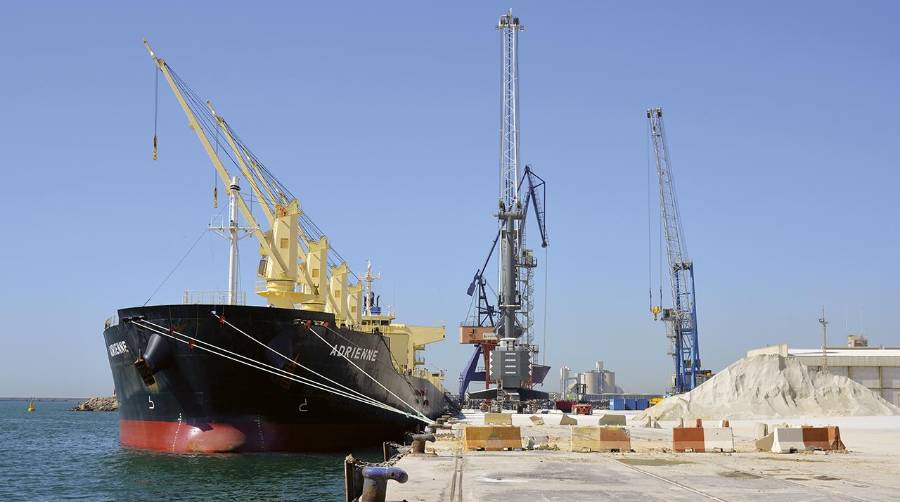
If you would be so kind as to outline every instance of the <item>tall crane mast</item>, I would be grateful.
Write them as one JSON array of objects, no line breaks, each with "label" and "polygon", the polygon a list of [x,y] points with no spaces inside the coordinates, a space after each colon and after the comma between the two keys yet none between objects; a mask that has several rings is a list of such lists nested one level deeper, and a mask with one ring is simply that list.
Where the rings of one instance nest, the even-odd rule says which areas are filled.
[{"label": "tall crane mast", "polygon": [[502,338],[517,338],[520,334],[516,321],[516,312],[520,309],[518,285],[517,244],[519,224],[523,218],[522,208],[519,196],[519,133],[518,92],[518,33],[523,29],[518,17],[513,17],[511,10],[500,18],[497,28],[501,34],[502,61],[501,66],[501,102],[499,210],[497,215],[500,229],[499,291],[499,305],[502,323]]},{"label": "tall crane mast", "polygon": [[690,392],[697,385],[700,366],[693,263],[688,254],[677,200],[663,121],[663,113],[661,108],[652,108],[647,110],[652,148],[655,158],[658,180],[660,215],[667,252],[669,279],[673,304],[671,308],[651,307],[654,317],[661,312],[661,319],[666,323],[667,335],[671,344],[671,354],[674,360],[674,393]]},{"label": "tall crane mast", "polygon": [[[545,182],[526,165],[524,171],[520,170],[518,47],[518,35],[524,28],[510,10],[501,16],[496,27],[501,37],[501,105],[498,222],[498,230],[485,263],[476,273],[466,293],[471,296],[478,292],[476,312],[471,321],[461,326],[460,343],[475,344],[475,350],[460,378],[460,397],[464,396],[470,382],[484,379],[487,389],[468,394],[475,399],[495,399],[499,402],[516,402],[546,397],[546,393],[533,390],[533,384],[542,382],[548,367],[533,364],[532,359],[538,348],[533,343],[533,272],[536,262],[532,251],[526,247],[524,230],[528,209],[532,206],[542,239],[542,248],[547,246],[544,206]],[[498,291],[496,308],[488,301],[484,273],[496,248],[498,252]],[[482,353],[485,361],[485,374],[475,371]],[[498,385],[490,389],[491,383]]]}]

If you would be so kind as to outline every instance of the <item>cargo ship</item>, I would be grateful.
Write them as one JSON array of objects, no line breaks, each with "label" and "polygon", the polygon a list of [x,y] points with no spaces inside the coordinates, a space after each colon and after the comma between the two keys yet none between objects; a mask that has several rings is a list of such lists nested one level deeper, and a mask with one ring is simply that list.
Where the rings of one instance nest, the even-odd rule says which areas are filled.
[{"label": "cargo ship", "polygon": [[[215,229],[229,241],[228,290],[220,292],[185,292],[183,303],[122,308],[104,324],[104,338],[120,407],[120,443],[126,447],[172,452],[333,451],[402,439],[405,433],[418,431],[448,409],[450,399],[442,384],[444,373],[426,370],[421,354],[426,345],[444,339],[444,327],[408,325],[396,322],[392,311],[382,311],[370,263],[363,278],[356,277],[286,187],[266,168],[208,101],[204,103],[145,41],[146,47],[160,75],[164,77],[228,192],[228,221]],[[248,305],[238,287],[238,240],[248,234],[256,238],[260,254],[256,292],[265,300],[265,306]],[[256,214],[248,208],[248,200],[259,204]]]}]

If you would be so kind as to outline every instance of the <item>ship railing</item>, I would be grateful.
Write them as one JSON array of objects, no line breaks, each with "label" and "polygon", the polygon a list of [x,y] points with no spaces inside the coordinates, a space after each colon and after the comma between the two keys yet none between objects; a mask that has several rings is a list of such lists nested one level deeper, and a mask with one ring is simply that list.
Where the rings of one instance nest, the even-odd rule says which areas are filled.
[{"label": "ship railing", "polygon": [[[200,304],[223,305],[229,304],[229,291],[213,290],[193,291],[185,290],[183,297],[183,304]],[[246,292],[242,291],[237,291],[234,304],[239,305],[246,305]]]},{"label": "ship railing", "polygon": [[422,368],[416,368],[410,371],[409,374],[420,378],[431,378],[441,380],[445,378],[445,372],[442,370],[432,371]]}]

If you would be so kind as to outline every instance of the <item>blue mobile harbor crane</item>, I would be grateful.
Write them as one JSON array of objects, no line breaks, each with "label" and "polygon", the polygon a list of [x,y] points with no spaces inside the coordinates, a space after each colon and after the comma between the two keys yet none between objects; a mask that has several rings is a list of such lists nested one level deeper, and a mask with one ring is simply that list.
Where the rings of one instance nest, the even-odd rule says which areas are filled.
[{"label": "blue mobile harbor crane", "polygon": [[676,195],[663,123],[661,108],[652,108],[647,110],[651,143],[655,160],[658,179],[660,216],[667,249],[668,267],[673,306],[665,309],[652,304],[652,287],[651,292],[651,310],[655,320],[660,313],[661,320],[665,322],[674,362],[674,373],[673,392],[677,394],[690,391],[697,386],[701,367],[699,351],[693,263],[688,256]]}]

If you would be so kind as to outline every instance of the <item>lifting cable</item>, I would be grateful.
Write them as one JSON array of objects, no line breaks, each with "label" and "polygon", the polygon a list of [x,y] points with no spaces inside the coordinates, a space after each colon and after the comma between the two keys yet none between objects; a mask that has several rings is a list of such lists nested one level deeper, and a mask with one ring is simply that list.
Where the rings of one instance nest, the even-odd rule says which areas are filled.
[{"label": "lifting cable", "polygon": [[[647,154],[647,215],[648,231],[647,238],[648,252],[647,257],[648,275],[649,307],[652,313],[654,307],[653,300],[653,288],[652,281],[653,277],[652,270],[652,210],[651,195],[652,191],[651,172],[651,152],[650,154],[651,144],[649,135],[647,138],[647,146],[646,150]],[[663,300],[660,297],[660,302]]]},{"label": "lifting cable", "polygon": [[543,364],[546,365],[548,355],[547,336],[547,327],[549,312],[549,298],[548,294],[549,288],[549,248],[545,246],[545,267],[544,290],[544,305],[543,328]]},{"label": "lifting cable", "polygon": [[[178,342],[186,344],[190,347],[195,347],[210,353],[259,370],[327,392],[382,409],[403,415],[417,420],[425,421],[421,418],[370,398],[361,398],[355,395],[344,392],[317,381],[302,377],[278,368],[214,345],[208,342],[203,341],[146,320],[131,320],[134,324],[149,331],[172,339]],[[179,338],[173,335],[178,335],[187,339],[188,341]],[[427,423],[432,423],[429,419]]]},{"label": "lifting cable", "polygon": [[154,112],[154,123],[153,146],[152,158],[154,161],[158,160],[157,139],[158,113],[158,97],[159,93],[158,89],[159,75],[160,71],[158,67],[154,66],[155,80]]}]

